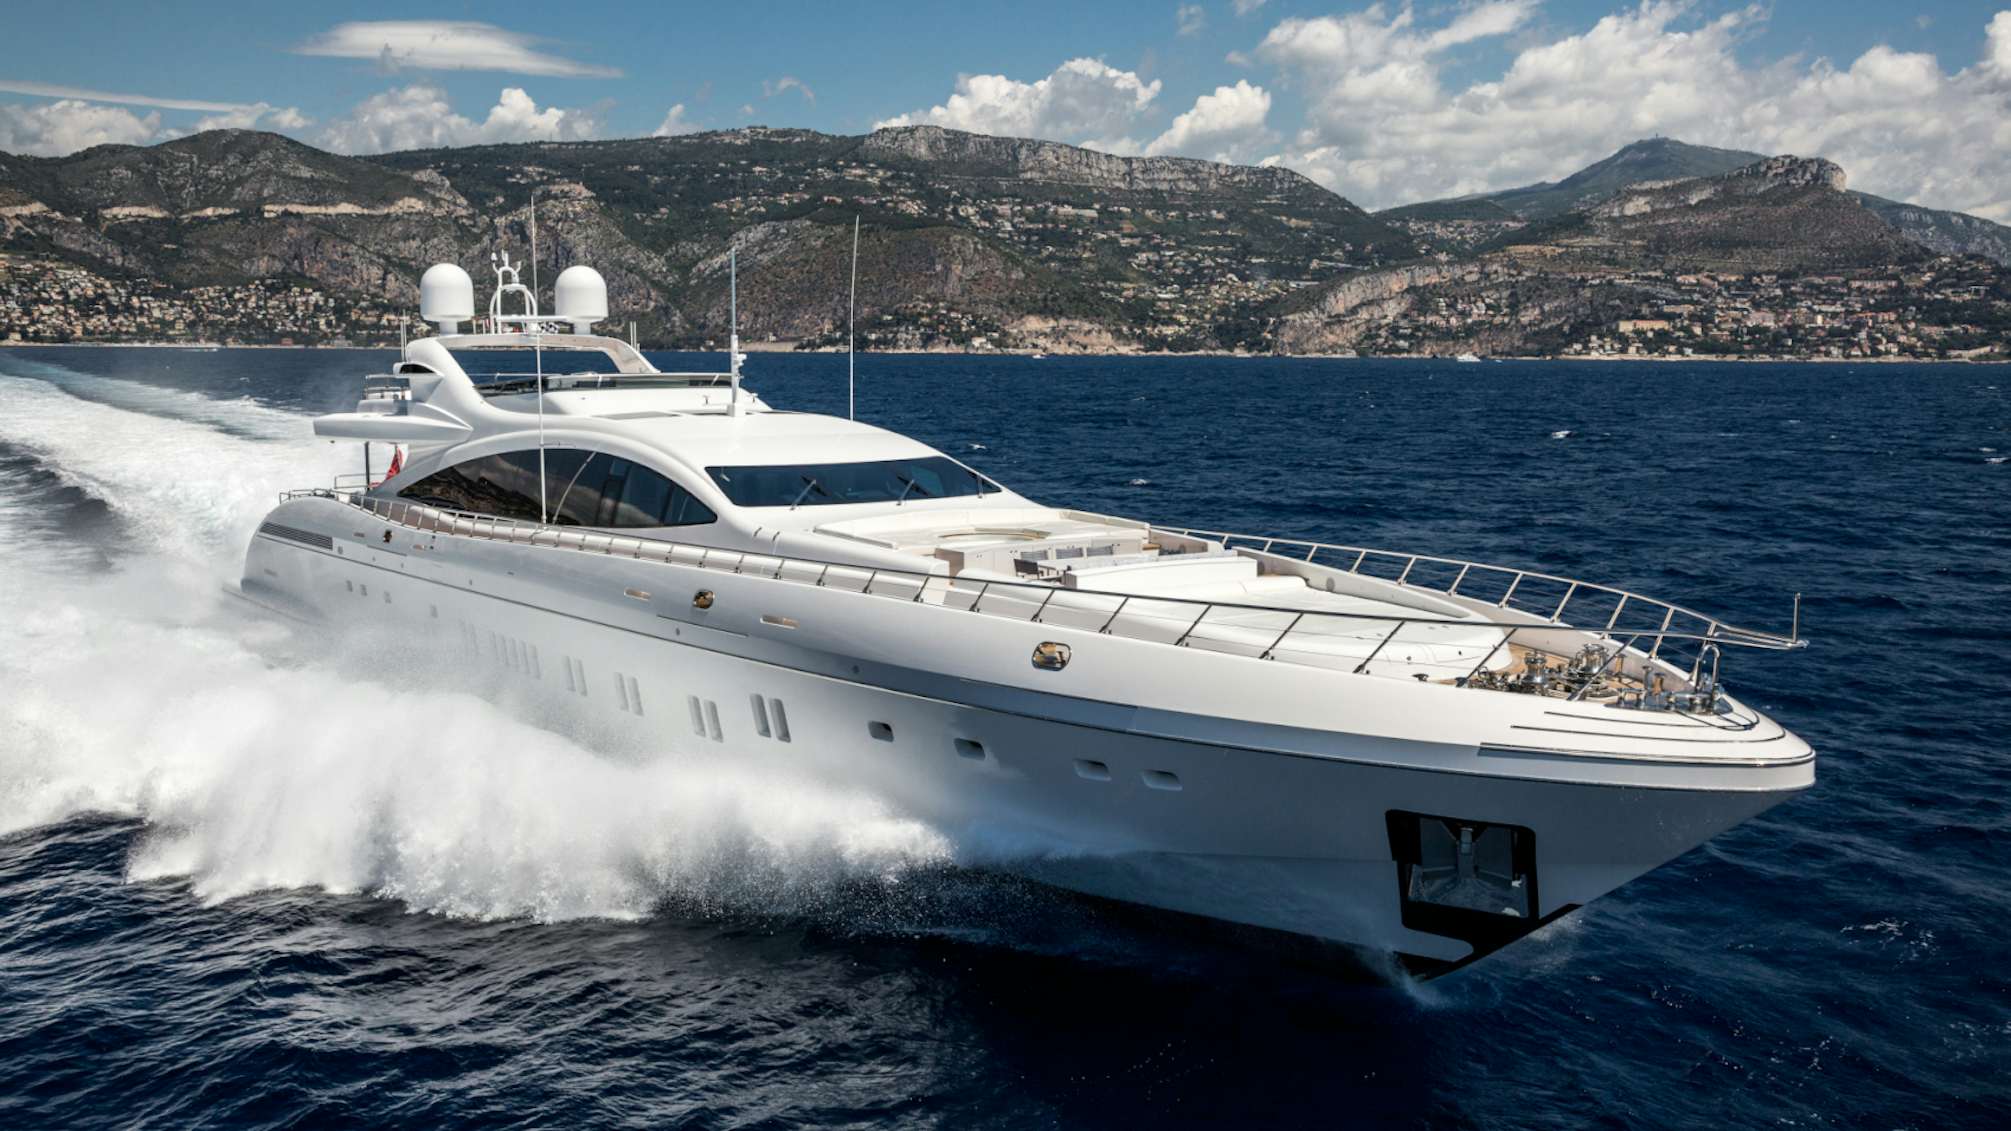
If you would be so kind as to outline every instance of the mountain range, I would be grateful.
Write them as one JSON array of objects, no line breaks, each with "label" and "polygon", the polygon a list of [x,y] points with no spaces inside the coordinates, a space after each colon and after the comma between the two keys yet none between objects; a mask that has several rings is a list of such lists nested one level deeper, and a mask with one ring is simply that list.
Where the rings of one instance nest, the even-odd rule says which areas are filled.
[{"label": "mountain range", "polygon": [[[499,145],[346,158],[268,132],[210,131],[148,147],[100,146],[60,159],[0,155],[0,297],[0,337],[156,336],[161,327],[118,309],[75,325],[48,307],[75,285],[38,282],[54,264],[105,282],[91,294],[146,293],[175,312],[169,334],[259,337],[257,320],[217,321],[231,288],[325,292],[339,314],[300,321],[299,339],[383,339],[416,301],[416,277],[432,261],[457,261],[482,280],[491,250],[530,251],[534,210],[540,271],[589,262],[609,280],[612,317],[655,345],[717,344],[726,333],[729,246],[736,255],[744,337],[827,345],[843,332],[852,222],[859,220],[861,339],[873,348],[1028,348],[1060,350],[1355,348],[1361,336],[1306,330],[1343,295],[1422,292],[1474,273],[1891,271],[1944,255],[2011,261],[2011,230],[1982,219],[1848,193],[1836,165],[1649,139],[1554,183],[1369,213],[1293,171],[1174,158],[1121,157],[1051,142],[998,138],[919,125],[849,137],[761,127],[665,138]],[[214,299],[185,308],[174,303],[197,292]],[[1344,298],[1342,321],[1362,318]]]},{"label": "mountain range", "polygon": [[[1669,138],[1653,138],[1635,142],[1565,178],[1490,193],[1396,207],[1375,213],[1376,218],[1421,235],[1424,221],[1464,221],[1484,227],[1491,236],[1520,225],[1599,204],[1632,185],[1717,176],[1765,160],[1766,154],[1693,145]],[[1905,237],[1941,254],[1980,255],[2011,265],[2011,227],[1963,213],[1932,209],[1853,191],[1852,196]],[[1442,238],[1434,247],[1447,246]]]}]

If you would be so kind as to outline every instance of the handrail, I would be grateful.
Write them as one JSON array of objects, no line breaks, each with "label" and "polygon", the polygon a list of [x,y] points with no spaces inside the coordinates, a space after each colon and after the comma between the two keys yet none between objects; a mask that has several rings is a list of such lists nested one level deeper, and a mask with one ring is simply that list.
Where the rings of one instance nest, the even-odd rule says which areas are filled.
[{"label": "handrail", "polygon": [[[1531,641],[1530,633],[1567,632],[1576,640],[1612,647],[1597,670],[1601,676],[1624,656],[1636,665],[1628,678],[1646,688],[1648,672],[1672,683],[1695,686],[1679,662],[1642,651],[1641,643],[1689,642],[1701,653],[1714,645],[1788,651],[1805,645],[1800,639],[1736,628],[1670,604],[1623,591],[1533,572],[1426,556],[1271,539],[1273,546],[1307,546],[1366,559],[1376,554],[1406,562],[1406,579],[1417,562],[1461,566],[1460,581],[1486,570],[1508,573],[1510,590],[1531,578],[1610,593],[1667,612],[1660,627],[1613,629],[1617,615],[1604,628],[1576,626],[1554,620],[1478,618],[1479,609],[1495,603],[1461,596],[1475,616],[1412,616],[1335,611],[1072,588],[1015,579],[957,578],[927,571],[855,565],[730,550],[595,529],[570,530],[537,523],[450,510],[408,500],[379,498],[349,487],[282,492],[281,500],[316,496],[355,506],[387,521],[419,530],[637,558],[737,573],[748,571],[750,557],[758,560],[753,572],[778,580],[832,588],[834,570],[866,582],[852,592],[922,602],[936,583],[936,598],[945,608],[1047,624],[1055,623],[1056,597],[1066,597],[1075,612],[1095,615],[1079,628],[1174,646],[1202,646],[1263,659],[1279,659],[1297,635],[1303,664],[1324,657],[1334,669],[1364,674],[1407,628],[1418,625],[1500,630],[1483,655],[1479,645],[1434,645],[1430,639],[1412,640],[1413,646],[1450,648],[1451,658],[1386,660],[1414,676],[1417,668],[1446,669],[1446,682],[1465,687],[1520,633],[1519,651],[1539,656],[1569,658],[1570,652]],[[1365,658],[1304,647],[1323,634],[1301,625],[1374,625],[1377,641]],[[1153,526],[1155,534],[1235,540],[1244,536]],[[1026,594],[1024,609],[985,600],[995,592]],[[1137,610],[1139,605],[1193,610],[1191,619]],[[1700,631],[1668,627],[1677,612],[1698,619]],[[1119,623],[1127,609],[1133,610],[1133,625]],[[1087,610],[1082,603],[1114,602]],[[970,597],[959,607],[952,595]],[[1283,618],[1265,625],[1253,619]]]},{"label": "handrail", "polygon": [[[1154,527],[1154,532],[1221,541],[1226,548],[1237,548],[1235,542],[1264,543],[1256,552],[1270,554],[1272,546],[1305,548],[1305,555],[1294,560],[1318,564],[1317,555],[1324,553],[1354,557],[1348,572],[1359,573],[1365,561],[1381,558],[1406,563],[1398,578],[1378,578],[1396,585],[1475,601],[1456,592],[1475,571],[1506,576],[1508,587],[1499,601],[1489,602],[1505,608],[1525,581],[1549,582],[1566,586],[1565,596],[1544,619],[1562,627],[1573,627],[1563,618],[1568,606],[1588,592],[1618,599],[1603,629],[1594,630],[1605,636],[1613,633],[1622,613],[1630,604],[1640,604],[1665,614],[1661,629],[1640,633],[1646,638],[1661,634],[1675,615],[1692,618],[1704,627],[1701,635],[1742,646],[1781,650],[1807,646],[1796,631],[1789,635],[1735,626],[1688,608],[1625,589],[1537,571],[1453,558],[1200,529]],[[1419,562],[1459,568],[1453,581],[1447,587],[1423,586],[1409,579]]]}]

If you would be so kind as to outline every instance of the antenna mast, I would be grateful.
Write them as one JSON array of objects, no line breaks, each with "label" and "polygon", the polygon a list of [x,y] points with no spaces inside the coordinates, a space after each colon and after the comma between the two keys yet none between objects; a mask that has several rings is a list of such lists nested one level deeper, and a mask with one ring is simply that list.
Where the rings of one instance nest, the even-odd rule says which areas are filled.
[{"label": "antenna mast", "polygon": [[729,357],[729,370],[731,381],[731,390],[728,415],[739,415],[740,368],[741,356],[737,328],[737,247],[729,246],[730,289],[729,300],[730,322]]},{"label": "antenna mast", "polygon": [[855,353],[856,293],[859,237],[859,217],[855,214],[854,236],[852,249],[851,282],[848,303],[848,420],[855,419]]},{"label": "antenna mast", "polygon": [[[537,240],[536,197],[537,187],[534,183],[530,191],[530,220],[531,268],[533,276],[532,291],[534,297],[538,289],[538,263]],[[543,396],[541,387],[539,396]]]}]

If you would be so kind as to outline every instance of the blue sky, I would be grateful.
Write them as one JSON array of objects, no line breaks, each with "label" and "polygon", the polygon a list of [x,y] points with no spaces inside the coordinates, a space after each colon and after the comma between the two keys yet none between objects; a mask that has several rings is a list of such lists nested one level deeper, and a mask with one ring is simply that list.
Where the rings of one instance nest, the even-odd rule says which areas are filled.
[{"label": "blue sky", "polygon": [[1842,162],[1858,188],[2011,220],[2011,15],[1992,3],[1852,4],[1791,0],[1755,5],[1712,0],[1423,0],[1374,4],[1254,0],[986,5],[574,3],[454,5],[63,4],[10,22],[10,48],[0,62],[0,150],[53,154],[104,140],[143,143],[212,124],[255,125],[349,152],[503,139],[632,136],[759,123],[858,133],[885,122],[922,122],[1044,137],[1116,150],[1286,164],[1371,207],[1555,177],[1649,133],[1770,152],[1819,153]]}]

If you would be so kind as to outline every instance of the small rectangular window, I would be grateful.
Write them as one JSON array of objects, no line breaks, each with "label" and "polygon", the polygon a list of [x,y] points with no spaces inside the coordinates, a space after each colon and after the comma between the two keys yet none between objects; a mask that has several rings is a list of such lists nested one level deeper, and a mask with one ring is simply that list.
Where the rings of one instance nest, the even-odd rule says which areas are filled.
[{"label": "small rectangular window", "polygon": [[637,680],[631,676],[627,681],[629,701],[635,714],[640,717],[644,714],[642,701]]},{"label": "small rectangular window", "polygon": [[764,697],[757,693],[750,696],[756,732],[761,738],[771,738],[772,734]]},{"label": "small rectangular window", "polygon": [[707,700],[705,704],[706,726],[713,741],[723,741],[723,733],[715,700]]},{"label": "small rectangular window", "polygon": [[615,672],[614,678],[617,694],[617,701],[620,709],[627,713],[630,709],[624,677],[621,673]]},{"label": "small rectangular window", "polygon": [[786,714],[782,700],[769,700],[774,727],[775,737],[782,742],[791,742],[791,736]]},{"label": "small rectangular window", "polygon": [[687,696],[689,711],[694,733],[700,737],[705,737],[707,733],[703,709],[700,699],[696,696]]}]

